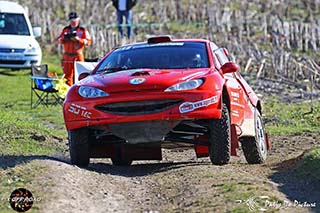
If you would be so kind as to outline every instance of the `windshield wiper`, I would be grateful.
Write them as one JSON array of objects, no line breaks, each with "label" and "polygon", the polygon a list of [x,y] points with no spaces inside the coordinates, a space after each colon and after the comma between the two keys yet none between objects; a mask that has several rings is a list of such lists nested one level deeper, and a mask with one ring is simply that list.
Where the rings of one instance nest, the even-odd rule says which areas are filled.
[{"label": "windshield wiper", "polygon": [[98,69],[96,73],[110,73],[118,71],[122,70],[121,69],[120,67],[116,68],[104,68],[99,70]]},{"label": "windshield wiper", "polygon": [[109,68],[105,68],[97,71],[97,73],[104,73],[108,74],[106,73],[111,73],[123,71],[134,69],[140,69],[142,68],[129,67],[124,66],[124,67]]}]

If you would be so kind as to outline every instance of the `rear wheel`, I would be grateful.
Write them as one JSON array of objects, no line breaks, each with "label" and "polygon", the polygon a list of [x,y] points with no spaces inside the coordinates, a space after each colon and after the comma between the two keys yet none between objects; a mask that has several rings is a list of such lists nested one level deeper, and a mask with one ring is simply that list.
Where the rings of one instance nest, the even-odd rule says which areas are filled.
[{"label": "rear wheel", "polygon": [[131,159],[127,159],[125,155],[124,157],[122,150],[122,146],[117,146],[115,147],[116,151],[116,156],[111,158],[112,164],[116,166],[130,166],[132,164],[132,160]]},{"label": "rear wheel", "polygon": [[69,131],[69,149],[70,153],[71,163],[76,165],[80,167],[84,167],[88,166],[90,158],[89,157],[89,140],[88,129],[82,128],[83,129],[78,129]]},{"label": "rear wheel", "polygon": [[255,126],[255,137],[246,137],[240,138],[241,145],[246,159],[249,164],[257,164],[265,162],[267,154],[267,146],[266,142],[264,126],[263,124],[262,117],[257,109],[255,109],[255,114],[254,118]]},{"label": "rear wheel", "polygon": [[112,164],[116,166],[130,166],[132,164],[132,160],[128,160],[121,158],[117,157],[115,158],[111,158]]},{"label": "rear wheel", "polygon": [[215,119],[210,121],[209,128],[209,134],[210,132],[209,139],[210,146],[209,149],[209,154],[212,164],[219,165],[223,165],[228,163],[230,159],[230,147],[231,141],[230,124],[230,120],[229,111],[226,105],[227,104],[223,104],[222,111],[222,115],[221,119]]}]

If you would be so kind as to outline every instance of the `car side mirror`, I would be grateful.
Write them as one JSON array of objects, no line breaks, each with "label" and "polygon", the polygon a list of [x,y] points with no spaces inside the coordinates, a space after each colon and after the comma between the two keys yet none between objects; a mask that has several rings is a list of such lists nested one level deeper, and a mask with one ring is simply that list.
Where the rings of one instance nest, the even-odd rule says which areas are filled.
[{"label": "car side mirror", "polygon": [[41,36],[42,31],[41,33],[41,27],[34,27],[32,28],[33,30],[34,37],[36,37],[36,38]]},{"label": "car side mirror", "polygon": [[228,62],[224,64],[221,68],[221,69],[223,72],[223,74],[237,72],[238,70],[238,65],[236,63],[232,62]]},{"label": "car side mirror", "polygon": [[87,77],[88,75],[89,77],[89,73],[85,72],[83,73],[81,73],[78,78],[78,82],[79,81]]}]

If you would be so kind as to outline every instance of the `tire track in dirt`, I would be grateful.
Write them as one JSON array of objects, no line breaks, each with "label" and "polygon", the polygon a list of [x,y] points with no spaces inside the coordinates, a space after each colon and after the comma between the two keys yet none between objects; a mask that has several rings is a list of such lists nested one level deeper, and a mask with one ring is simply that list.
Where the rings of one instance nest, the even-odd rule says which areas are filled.
[{"label": "tire track in dirt", "polygon": [[[172,151],[167,149],[163,153],[164,161],[135,162],[131,167],[122,167],[112,166],[110,161],[104,159],[92,160],[87,169],[82,169],[63,162],[48,160],[43,160],[48,169],[47,178],[53,181],[52,190],[44,206],[51,212],[161,212],[224,212],[236,208],[248,209],[248,205],[236,203],[237,196],[254,194],[258,196],[265,195],[277,198],[278,201],[299,199],[299,201],[317,202],[319,212],[320,201],[317,195],[320,191],[319,185],[308,178],[303,179],[294,177],[296,163],[295,159],[305,151],[315,146],[320,146],[320,136],[313,134],[302,134],[304,135],[283,136],[271,137],[272,145],[266,164],[260,165],[248,165],[240,152],[241,157],[233,157],[229,165],[221,166],[213,166],[208,159],[196,159],[193,150]],[[306,208],[290,208],[284,210],[292,212],[307,212]]]},{"label": "tire track in dirt", "polygon": [[49,170],[46,178],[50,180],[54,185],[50,193],[50,197],[47,198],[47,203],[45,204],[46,212],[63,212],[67,213],[74,212],[115,212],[113,211],[126,212],[129,210],[126,205],[123,205],[123,201],[127,199],[116,191],[123,190],[121,187],[117,187],[121,181],[121,177],[116,181],[109,175],[83,169],[62,162],[50,160],[47,160],[43,162]]}]

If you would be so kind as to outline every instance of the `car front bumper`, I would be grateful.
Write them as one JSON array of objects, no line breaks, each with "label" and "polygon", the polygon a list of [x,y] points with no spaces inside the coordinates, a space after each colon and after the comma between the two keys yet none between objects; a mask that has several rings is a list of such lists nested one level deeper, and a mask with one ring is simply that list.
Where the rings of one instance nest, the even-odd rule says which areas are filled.
[{"label": "car front bumper", "polygon": [[41,54],[16,54],[0,53],[0,68],[5,68],[20,69],[24,69],[32,67],[30,66],[33,65],[37,65],[37,66],[41,64],[42,57]]},{"label": "car front bumper", "polygon": [[[194,90],[196,91],[184,92],[164,92],[142,92],[113,95],[104,98],[84,99],[80,101],[74,101],[66,99],[64,106],[64,117],[67,130],[71,130],[85,127],[96,126],[109,126],[113,124],[117,124],[135,122],[158,121],[175,121],[201,119],[206,119],[221,118],[221,94],[208,91]],[[163,107],[164,103],[169,103],[161,110],[158,104],[160,101]],[[123,109],[125,109],[128,107],[129,114],[126,114]],[[118,103],[123,104],[118,108],[122,110],[116,109]],[[148,110],[145,110],[145,103],[148,103]],[[100,106],[109,106],[102,109]],[[154,108],[150,103],[155,103]],[[174,100],[169,102],[166,100]],[[139,103],[144,103],[140,105]]]}]

